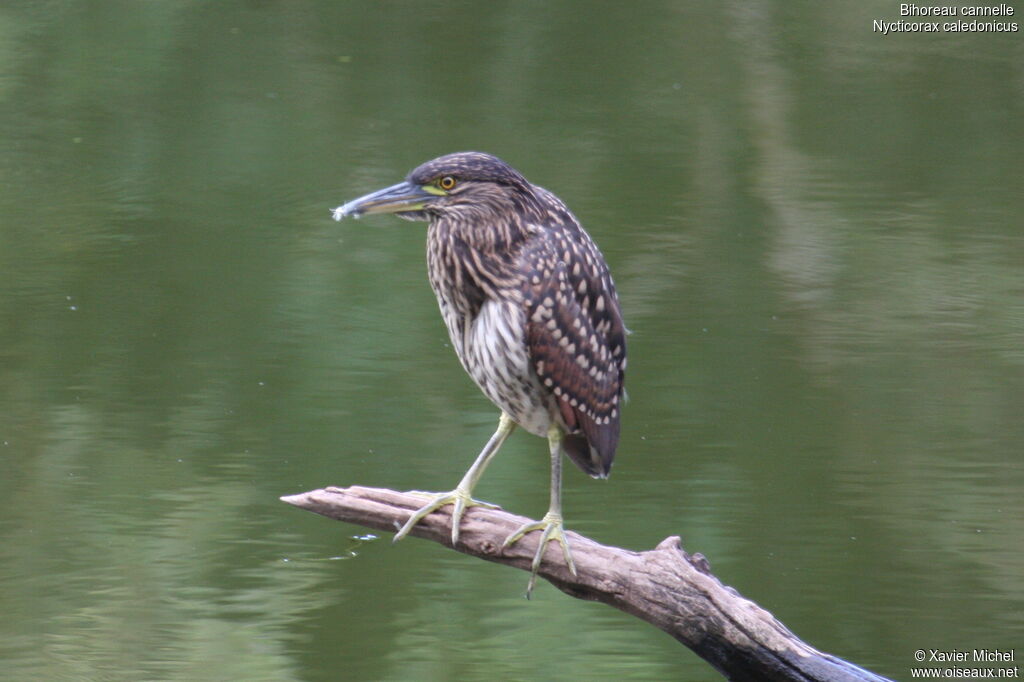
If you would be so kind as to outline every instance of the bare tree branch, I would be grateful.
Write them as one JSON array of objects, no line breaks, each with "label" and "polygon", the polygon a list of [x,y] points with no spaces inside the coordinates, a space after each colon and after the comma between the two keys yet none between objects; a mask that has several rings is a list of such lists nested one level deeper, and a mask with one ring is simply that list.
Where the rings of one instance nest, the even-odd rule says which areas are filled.
[{"label": "bare tree branch", "polygon": [[[569,530],[568,535],[578,573],[575,577],[566,569],[559,547],[549,547],[538,574],[572,597],[606,603],[657,626],[687,646],[731,680],[784,681],[886,681],[886,679],[812,647],[800,640],[772,615],[714,577],[704,556],[686,554],[677,536],[666,538],[653,550],[639,553],[602,545]],[[396,531],[423,502],[423,496],[384,489],[353,487],[342,489],[333,487],[280,498],[288,503],[335,519],[385,531]],[[457,551],[528,571],[537,546],[538,532],[530,534],[502,551],[502,540],[527,520],[499,509],[472,508],[463,517]],[[410,533],[451,547],[450,506],[429,515]]]}]

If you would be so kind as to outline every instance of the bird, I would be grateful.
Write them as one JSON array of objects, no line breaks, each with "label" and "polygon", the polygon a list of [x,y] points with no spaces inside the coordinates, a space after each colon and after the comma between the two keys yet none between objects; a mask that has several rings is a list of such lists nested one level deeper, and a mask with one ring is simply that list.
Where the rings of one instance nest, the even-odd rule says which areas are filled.
[{"label": "bird", "polygon": [[471,151],[444,155],[417,166],[401,182],[353,200],[331,210],[333,219],[388,213],[410,220],[427,222],[427,275],[459,362],[478,387],[501,411],[497,428],[455,489],[445,493],[428,493],[430,501],[412,514],[393,540],[399,540],[428,515],[452,504],[452,547],[458,544],[460,522],[467,507],[495,507],[471,496],[482,474],[516,426],[547,440],[551,464],[550,506],[542,520],[525,523],[503,541],[503,550],[534,530],[542,531],[525,596],[530,597],[548,542],[558,542],[571,575],[577,575],[561,512],[562,452],[587,475],[601,480],[609,475],[619,441],[627,359],[624,322],[615,286],[602,252],[563,201],[549,191],[528,181],[521,173],[494,155]]}]

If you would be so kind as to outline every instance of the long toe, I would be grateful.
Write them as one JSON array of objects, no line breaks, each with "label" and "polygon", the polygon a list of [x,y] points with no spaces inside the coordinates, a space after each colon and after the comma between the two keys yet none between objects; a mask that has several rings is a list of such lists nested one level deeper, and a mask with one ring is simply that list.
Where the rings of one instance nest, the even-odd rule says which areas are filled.
[{"label": "long toe", "polygon": [[541,530],[542,534],[531,565],[531,575],[528,583],[526,595],[529,598],[535,585],[537,576],[548,542],[555,541],[561,545],[565,562],[572,575],[578,575],[576,570],[561,516],[549,512],[541,521],[526,523],[507,537],[503,544],[503,548],[510,546],[527,534],[535,530]]},{"label": "long toe", "polygon": [[458,543],[461,520],[465,512],[469,507],[478,506],[486,508],[496,508],[496,505],[491,504],[473,499],[467,491],[457,488],[453,491],[442,493],[420,493],[427,495],[431,498],[429,502],[414,512],[394,537],[393,542],[397,542],[406,536],[411,530],[416,525],[431,513],[447,505],[453,505],[452,522],[452,546]]}]

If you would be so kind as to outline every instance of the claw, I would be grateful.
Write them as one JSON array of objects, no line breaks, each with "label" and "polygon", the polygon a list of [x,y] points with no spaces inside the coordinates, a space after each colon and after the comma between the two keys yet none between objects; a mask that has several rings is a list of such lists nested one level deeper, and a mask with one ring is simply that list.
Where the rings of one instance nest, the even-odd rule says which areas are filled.
[{"label": "claw", "polygon": [[431,501],[416,511],[411,516],[393,538],[393,542],[397,542],[406,536],[412,528],[430,514],[443,507],[450,504],[454,505],[452,516],[452,546],[458,543],[461,519],[466,509],[476,506],[492,509],[498,508],[495,505],[473,499],[467,491],[457,488],[452,491],[444,493],[426,493],[419,491],[412,491],[416,494],[431,497]]},{"label": "claw", "polygon": [[529,599],[536,582],[537,575],[548,541],[556,541],[561,545],[565,562],[574,577],[578,574],[570,550],[568,540],[565,534],[563,520],[560,514],[549,511],[541,521],[526,523],[507,537],[503,544],[503,549],[509,547],[527,534],[535,530],[541,530],[542,534],[531,565],[531,574],[527,588],[526,597]]}]

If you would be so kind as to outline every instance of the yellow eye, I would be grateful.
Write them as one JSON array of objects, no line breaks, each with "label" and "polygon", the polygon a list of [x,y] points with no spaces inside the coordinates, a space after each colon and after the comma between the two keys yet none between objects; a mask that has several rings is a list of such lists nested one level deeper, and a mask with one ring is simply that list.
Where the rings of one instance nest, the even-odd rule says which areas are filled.
[{"label": "yellow eye", "polygon": [[443,190],[451,190],[456,185],[456,181],[454,177],[450,176],[444,176],[438,180],[438,186]]}]

